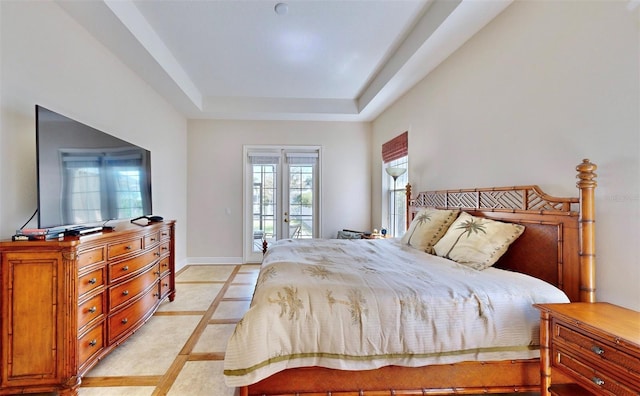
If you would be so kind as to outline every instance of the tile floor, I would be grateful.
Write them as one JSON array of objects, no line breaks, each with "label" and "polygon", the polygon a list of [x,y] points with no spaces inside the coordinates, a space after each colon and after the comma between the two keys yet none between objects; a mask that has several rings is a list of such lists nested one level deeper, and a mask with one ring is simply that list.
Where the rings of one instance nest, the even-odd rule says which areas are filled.
[{"label": "tile floor", "polygon": [[181,396],[233,396],[237,394],[236,389],[226,387],[222,374],[224,353],[227,341],[235,326],[248,308],[258,275],[260,265],[189,265],[176,275],[176,297],[173,302],[165,301],[145,326],[90,370],[83,379],[79,396],[153,396],[158,395]]}]

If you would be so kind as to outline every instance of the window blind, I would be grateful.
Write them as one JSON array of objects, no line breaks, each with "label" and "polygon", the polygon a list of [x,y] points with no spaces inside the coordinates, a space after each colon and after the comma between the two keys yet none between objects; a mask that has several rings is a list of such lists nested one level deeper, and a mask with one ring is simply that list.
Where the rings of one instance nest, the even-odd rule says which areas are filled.
[{"label": "window blind", "polygon": [[275,164],[275,165],[279,164],[280,160],[280,153],[270,152],[249,152],[248,155],[250,163],[256,165],[271,165]]},{"label": "window blind", "polygon": [[408,155],[408,131],[401,134],[387,142],[382,145],[382,158],[384,163],[387,163],[402,157]]},{"label": "window blind", "polygon": [[319,156],[317,152],[308,152],[302,153],[288,152],[286,154],[287,160],[289,164],[300,165],[312,165],[316,164]]}]

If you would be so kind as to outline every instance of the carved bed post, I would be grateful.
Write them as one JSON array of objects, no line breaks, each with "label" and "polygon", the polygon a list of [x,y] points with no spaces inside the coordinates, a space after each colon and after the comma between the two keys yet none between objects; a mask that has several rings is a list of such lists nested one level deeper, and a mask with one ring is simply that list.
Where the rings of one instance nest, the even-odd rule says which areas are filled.
[{"label": "carved bed post", "polygon": [[405,215],[406,228],[408,231],[411,222],[412,220],[410,217],[410,210],[411,190],[411,186],[408,182],[405,188],[406,188],[406,217]]},{"label": "carved bed post", "polygon": [[580,206],[579,229],[580,251],[580,301],[587,302],[595,302],[595,215],[594,192],[597,183],[595,180],[597,166],[589,161],[587,158],[575,168],[578,172],[577,178],[579,179],[577,186],[580,191]]}]

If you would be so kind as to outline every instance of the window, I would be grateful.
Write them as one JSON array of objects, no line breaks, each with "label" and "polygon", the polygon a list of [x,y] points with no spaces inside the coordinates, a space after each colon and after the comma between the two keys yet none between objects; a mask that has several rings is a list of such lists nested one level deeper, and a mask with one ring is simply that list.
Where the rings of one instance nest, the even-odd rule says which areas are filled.
[{"label": "window", "polygon": [[[402,235],[406,229],[406,186],[408,182],[408,171],[406,171],[395,179],[386,172],[385,175],[388,179],[388,213],[389,235],[398,237]],[[385,169],[390,167],[395,168],[401,168],[408,169],[408,156],[404,156],[385,164]]]},{"label": "window", "polygon": [[408,182],[408,132],[404,132],[382,145],[382,157],[384,169],[383,174],[383,181],[382,185],[386,186],[387,220],[389,227],[388,231],[391,236],[397,237],[404,233],[406,229],[406,201],[405,188]]}]

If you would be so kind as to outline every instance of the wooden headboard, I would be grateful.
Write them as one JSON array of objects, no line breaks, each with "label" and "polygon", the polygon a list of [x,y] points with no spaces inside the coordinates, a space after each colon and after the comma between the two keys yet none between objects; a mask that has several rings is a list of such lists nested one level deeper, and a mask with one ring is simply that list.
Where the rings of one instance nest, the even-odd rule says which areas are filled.
[{"label": "wooden headboard", "polygon": [[424,207],[431,207],[439,209],[458,209],[474,215],[496,220],[522,224],[526,231],[512,244],[507,252],[494,266],[531,275],[544,280],[556,286],[565,292],[571,301],[595,302],[595,214],[594,191],[597,184],[595,180],[597,166],[586,159],[576,167],[579,193],[579,197],[560,198],[547,195],[537,185],[432,191],[421,192],[411,199],[411,186],[407,184],[407,227],[417,212]]}]

